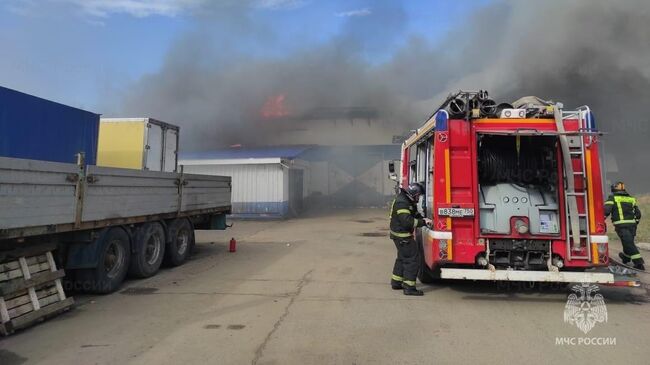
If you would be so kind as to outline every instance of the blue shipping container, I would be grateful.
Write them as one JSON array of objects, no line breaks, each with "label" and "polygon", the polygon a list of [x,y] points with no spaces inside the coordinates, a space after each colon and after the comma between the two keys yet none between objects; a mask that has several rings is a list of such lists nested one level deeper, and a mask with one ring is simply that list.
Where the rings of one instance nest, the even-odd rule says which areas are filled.
[{"label": "blue shipping container", "polygon": [[71,163],[76,163],[76,153],[85,152],[86,164],[96,164],[97,146],[100,115],[47,100],[0,86],[0,156]]}]

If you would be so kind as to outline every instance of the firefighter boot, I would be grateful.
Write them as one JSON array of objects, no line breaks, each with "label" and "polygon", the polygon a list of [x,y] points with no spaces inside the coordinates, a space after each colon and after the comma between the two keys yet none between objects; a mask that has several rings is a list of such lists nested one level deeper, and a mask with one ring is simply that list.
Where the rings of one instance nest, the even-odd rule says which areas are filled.
[{"label": "firefighter boot", "polygon": [[403,277],[398,275],[393,274],[391,277],[391,288],[394,290],[401,290],[402,288]]},{"label": "firefighter boot", "polygon": [[415,285],[410,285],[405,282],[402,283],[403,293],[404,295],[415,296],[421,296],[424,294],[423,291],[416,289]]},{"label": "firefighter boot", "polygon": [[628,256],[621,252],[620,251],[618,255],[624,265],[630,262],[630,258]]},{"label": "firefighter boot", "polygon": [[634,267],[635,269],[645,271],[644,262],[643,258],[636,258],[631,261],[634,263]]}]

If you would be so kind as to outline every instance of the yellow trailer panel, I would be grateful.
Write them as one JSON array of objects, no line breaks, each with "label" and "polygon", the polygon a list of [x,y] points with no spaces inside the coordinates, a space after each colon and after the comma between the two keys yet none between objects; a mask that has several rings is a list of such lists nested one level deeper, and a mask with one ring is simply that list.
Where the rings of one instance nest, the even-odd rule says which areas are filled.
[{"label": "yellow trailer panel", "polygon": [[179,134],[179,127],[153,118],[101,118],[100,122],[97,165],[108,167],[128,168],[155,171],[175,172],[177,168],[177,158]]},{"label": "yellow trailer panel", "polygon": [[97,165],[99,166],[125,168],[143,169],[144,158],[145,130],[146,124],[141,121],[127,122],[113,122],[104,121],[100,122],[99,135]]}]

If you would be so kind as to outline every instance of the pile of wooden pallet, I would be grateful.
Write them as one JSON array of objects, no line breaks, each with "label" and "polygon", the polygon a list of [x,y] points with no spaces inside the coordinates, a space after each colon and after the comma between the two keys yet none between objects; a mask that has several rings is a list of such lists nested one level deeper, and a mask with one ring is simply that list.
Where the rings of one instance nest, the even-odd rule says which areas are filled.
[{"label": "pile of wooden pallet", "polygon": [[69,309],[74,303],[72,298],[66,298],[60,279],[65,275],[63,269],[58,271],[52,254],[52,247],[31,248],[27,250],[17,250],[7,254],[0,253],[0,335],[12,334],[16,329],[24,328],[44,319]]}]

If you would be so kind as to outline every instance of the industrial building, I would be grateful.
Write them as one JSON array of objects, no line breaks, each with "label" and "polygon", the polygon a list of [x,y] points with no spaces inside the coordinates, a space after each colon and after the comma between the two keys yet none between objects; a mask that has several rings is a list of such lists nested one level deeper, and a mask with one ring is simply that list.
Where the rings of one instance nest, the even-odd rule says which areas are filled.
[{"label": "industrial building", "polygon": [[355,146],[320,146],[309,149],[302,154],[301,158],[308,163],[308,195],[305,202],[308,207],[318,206],[341,207],[382,207],[391,199],[395,191],[395,183],[389,179],[388,162],[399,158],[400,145],[357,145]]},{"label": "industrial building", "polygon": [[181,154],[180,164],[184,172],[232,177],[232,200],[233,216],[243,218],[284,218],[298,215],[304,210],[316,207],[357,207],[384,206],[394,192],[394,182],[388,179],[388,162],[399,155],[399,145],[380,145],[376,146],[279,146],[259,148],[235,148],[206,152]]},{"label": "industrial building", "polygon": [[259,127],[264,137],[264,147],[238,147],[198,153],[181,153],[179,162],[185,172],[231,176],[233,185],[233,213],[234,217],[259,218],[283,218],[297,215],[305,210],[323,207],[384,207],[394,194],[395,183],[388,179],[388,161],[399,160],[402,127],[388,120],[380,118],[376,109],[358,108],[318,108],[299,115],[269,115]]},{"label": "industrial building", "polygon": [[209,175],[232,176],[232,212],[234,217],[245,218],[281,218],[297,215],[303,208],[303,202],[305,187],[304,171],[308,165],[298,157],[309,148],[305,146],[294,146],[290,147],[279,147],[248,149],[238,148],[205,152],[182,154],[179,162],[184,172]]}]

